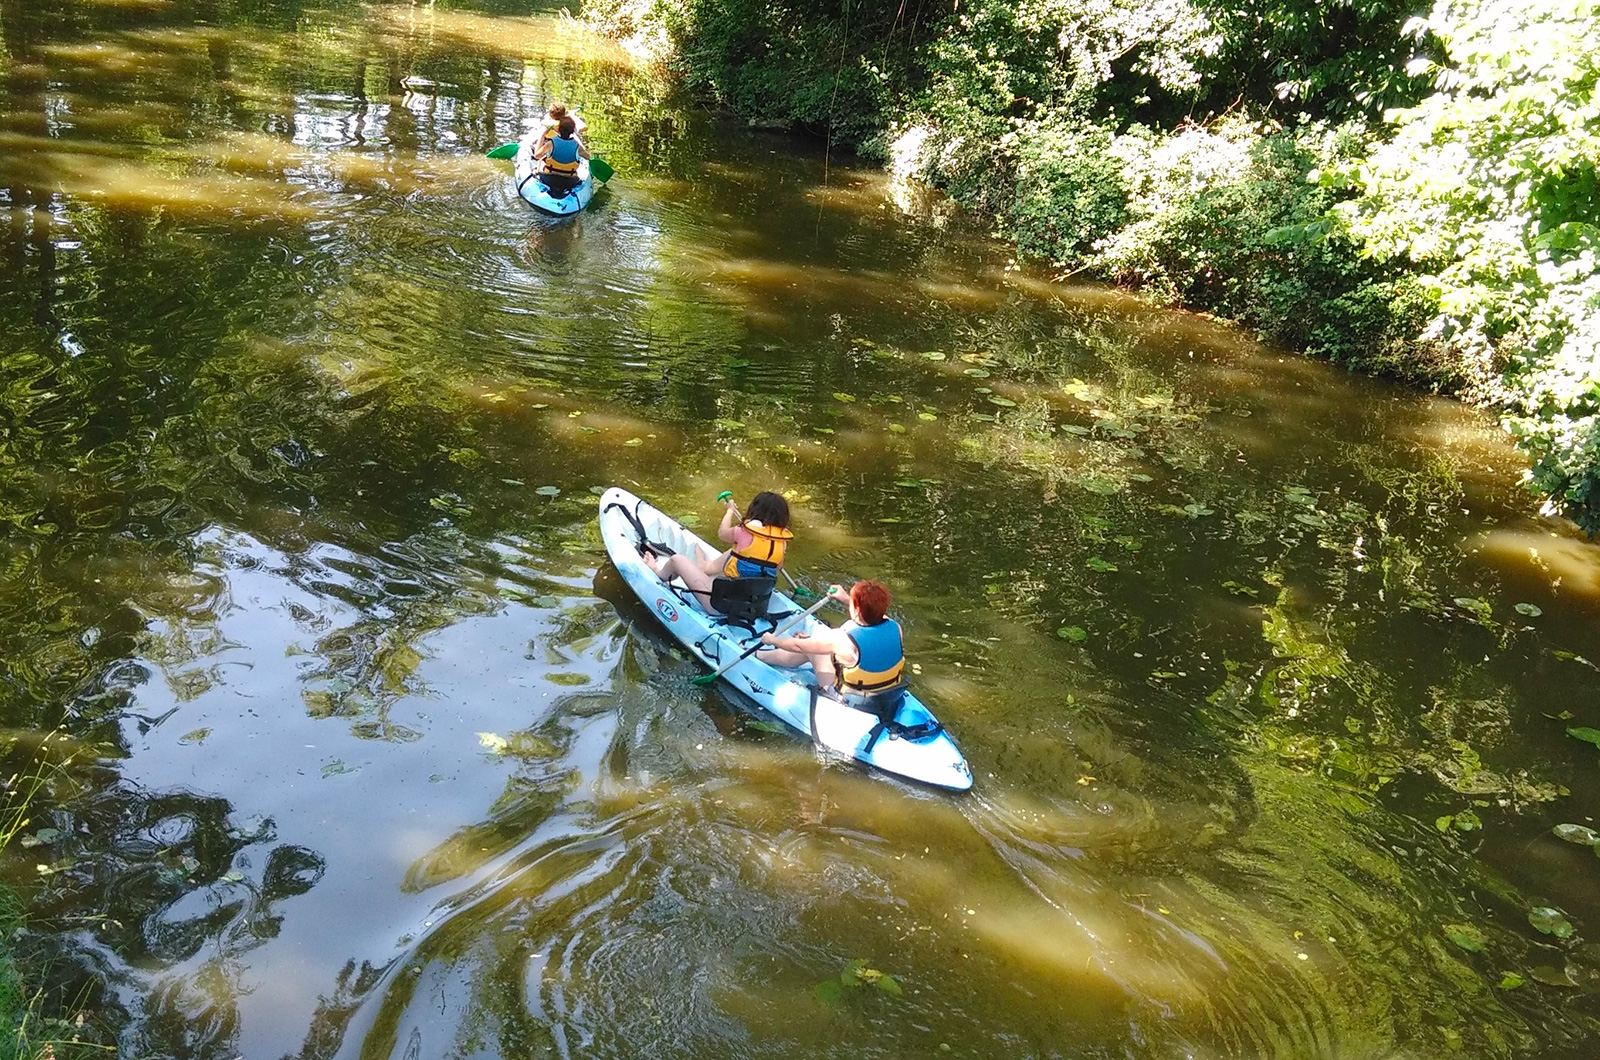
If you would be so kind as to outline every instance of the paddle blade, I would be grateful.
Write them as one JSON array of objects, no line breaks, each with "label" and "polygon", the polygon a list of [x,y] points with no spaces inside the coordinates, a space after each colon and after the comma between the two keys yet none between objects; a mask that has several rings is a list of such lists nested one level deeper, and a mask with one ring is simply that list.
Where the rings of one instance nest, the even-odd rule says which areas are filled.
[{"label": "paddle blade", "polygon": [[487,158],[500,160],[513,158],[516,154],[520,145],[516,142],[507,142],[493,149],[486,153]]},{"label": "paddle blade", "polygon": [[615,172],[613,168],[601,158],[591,156],[590,163],[590,169],[591,175],[602,183],[609,181]]},{"label": "paddle blade", "polygon": [[714,673],[697,676],[691,679],[691,684],[702,686],[713,685],[718,678],[718,674]]}]

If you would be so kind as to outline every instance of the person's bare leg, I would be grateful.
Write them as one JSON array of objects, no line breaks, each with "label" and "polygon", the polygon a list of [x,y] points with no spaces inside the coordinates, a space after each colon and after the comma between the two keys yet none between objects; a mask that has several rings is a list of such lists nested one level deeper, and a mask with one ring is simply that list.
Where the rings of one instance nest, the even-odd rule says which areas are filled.
[{"label": "person's bare leg", "polygon": [[824,689],[831,689],[835,683],[835,672],[831,655],[803,653],[785,649],[774,648],[761,650],[756,657],[774,666],[785,668],[798,668],[808,665],[812,667],[816,675],[818,686]]},{"label": "person's bare leg", "polygon": [[645,564],[665,582],[676,576],[695,594],[702,605],[706,603],[712,579],[692,561],[681,555],[676,554],[660,560],[654,560],[650,553],[645,553],[644,560]]}]

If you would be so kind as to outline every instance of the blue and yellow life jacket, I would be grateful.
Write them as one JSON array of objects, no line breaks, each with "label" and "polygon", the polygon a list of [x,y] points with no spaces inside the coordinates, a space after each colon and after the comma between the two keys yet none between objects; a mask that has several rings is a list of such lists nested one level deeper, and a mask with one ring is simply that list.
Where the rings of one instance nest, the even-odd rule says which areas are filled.
[{"label": "blue and yellow life jacket", "polygon": [[572,175],[576,175],[579,169],[579,145],[577,139],[558,136],[549,137],[551,148],[550,154],[543,160],[546,172]]},{"label": "blue and yellow life jacket", "polygon": [[788,544],[793,538],[793,533],[785,528],[766,526],[759,521],[745,521],[740,525],[753,536],[747,547],[732,549],[724,566],[723,575],[729,577],[775,577],[784,557]]},{"label": "blue and yellow life jacket", "polygon": [[866,694],[884,690],[899,684],[905,664],[901,631],[897,622],[887,618],[875,625],[855,627],[846,633],[858,651],[858,663],[845,667],[836,667],[839,677],[840,688],[847,692]]}]

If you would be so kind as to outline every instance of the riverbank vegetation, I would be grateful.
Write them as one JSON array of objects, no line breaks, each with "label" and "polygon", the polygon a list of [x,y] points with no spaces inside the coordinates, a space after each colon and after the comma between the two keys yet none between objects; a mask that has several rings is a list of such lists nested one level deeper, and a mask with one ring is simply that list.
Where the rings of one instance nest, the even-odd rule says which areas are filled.
[{"label": "riverbank vegetation", "polygon": [[670,64],[689,87],[753,122],[812,131],[945,190],[963,205],[986,214],[1022,254],[1075,274],[1100,277],[1252,327],[1264,338],[1361,370],[1392,374],[1496,407],[1530,459],[1529,483],[1592,534],[1600,528],[1600,285],[1595,266],[1600,146],[1600,1],[1568,0],[1292,0],[846,0],[818,5],[787,0],[595,0],[588,16]]}]

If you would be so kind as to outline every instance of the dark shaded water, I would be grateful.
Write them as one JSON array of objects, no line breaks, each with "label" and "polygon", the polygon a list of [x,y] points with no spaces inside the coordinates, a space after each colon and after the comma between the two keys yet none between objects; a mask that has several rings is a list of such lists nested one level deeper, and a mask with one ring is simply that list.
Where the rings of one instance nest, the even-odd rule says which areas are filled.
[{"label": "dark shaded water", "polygon": [[[1600,725],[1600,550],[1535,514],[1506,441],[1478,414],[1257,348],[1236,333],[1094,288],[1051,286],[1008,268],[1005,251],[932,203],[795,141],[744,132],[682,108],[645,72],[558,22],[457,5],[0,0],[0,321],[0,693],[10,769],[51,763],[28,827],[5,858],[34,923],[24,949],[48,965],[54,1008],[81,998],[90,1029],[134,1057],[388,1056],[1591,1057],[1598,1039],[1600,858],[1551,827],[1595,823],[1598,751],[1565,730]],[[710,522],[719,489],[785,488],[797,504],[796,568],[812,582],[877,575],[894,589],[923,691],[958,737],[979,781],[970,798],[938,796],[828,762],[698,687],[605,565],[594,527],[594,491],[615,482]],[[573,222],[543,221],[515,199],[505,167],[481,157],[558,96],[580,104],[619,179]],[[814,989],[858,958],[897,979],[903,995],[857,986],[824,1005]]]}]

